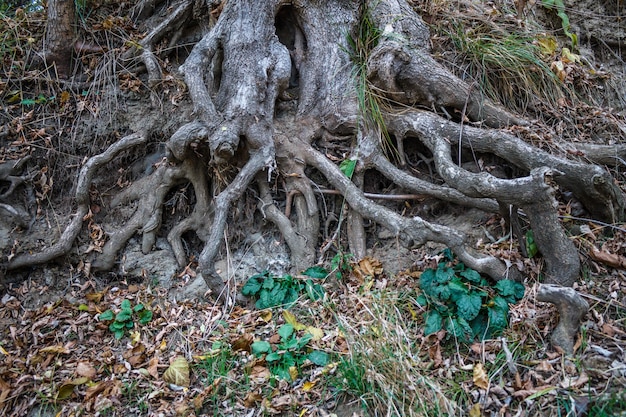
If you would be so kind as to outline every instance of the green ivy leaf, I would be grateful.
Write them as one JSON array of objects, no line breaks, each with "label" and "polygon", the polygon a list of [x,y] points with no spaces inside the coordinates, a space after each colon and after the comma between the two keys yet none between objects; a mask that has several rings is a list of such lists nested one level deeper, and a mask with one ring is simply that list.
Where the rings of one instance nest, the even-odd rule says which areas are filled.
[{"label": "green ivy leaf", "polygon": [[480,340],[490,337],[487,331],[488,320],[488,316],[485,309],[482,309],[476,317],[469,323],[474,337],[479,337]]},{"label": "green ivy leaf", "polygon": [[339,168],[344,175],[349,178],[352,178],[356,166],[357,160],[355,159],[347,159],[343,161],[342,161],[339,167]]},{"label": "green ivy leaf", "polygon": [[144,325],[148,323],[152,320],[153,316],[153,315],[152,311],[148,310],[142,310],[139,314],[139,320],[140,324]]},{"label": "green ivy leaf", "polygon": [[133,309],[134,312],[139,312],[143,310],[144,308],[143,304],[139,303],[141,304],[137,304]]},{"label": "green ivy leaf", "polygon": [[115,339],[117,340],[121,339],[124,335],[124,331],[122,330],[117,330],[113,332],[114,334]]},{"label": "green ivy leaf", "polygon": [[471,328],[466,320],[461,317],[453,317],[446,320],[446,330],[449,334],[453,335],[458,339],[464,342],[470,341],[473,333]]},{"label": "green ivy leaf", "polygon": [[131,310],[131,304],[129,300],[126,299],[122,301],[121,305],[121,309],[124,310]]},{"label": "green ivy leaf", "polygon": [[315,266],[307,269],[302,273],[303,275],[308,276],[312,278],[317,278],[322,279],[327,277],[329,273],[325,268],[319,266]]},{"label": "green ivy leaf", "polygon": [[525,291],[524,287],[521,283],[511,280],[499,280],[494,287],[500,295],[506,299],[510,303],[514,303],[522,299],[524,295]]},{"label": "green ivy leaf", "polygon": [[429,268],[422,272],[420,276],[419,283],[420,290],[421,289],[428,294],[431,295],[434,287],[436,278],[434,270]]},{"label": "green ivy leaf", "polygon": [[272,352],[271,351],[271,346],[269,342],[265,341],[256,341],[251,344],[252,353],[258,356],[264,353]]},{"label": "green ivy leaf", "polygon": [[256,296],[261,289],[263,281],[262,279],[255,275],[247,280],[242,289],[242,294],[246,296]]},{"label": "green ivy leaf", "polygon": [[125,326],[127,329],[131,329],[135,326],[134,325],[133,321],[129,321],[125,322]]},{"label": "green ivy leaf", "polygon": [[292,324],[287,323],[285,324],[284,324],[279,328],[278,333],[282,340],[287,340],[294,332],[294,328]]},{"label": "green ivy leaf", "polygon": [[280,354],[276,352],[273,352],[266,355],[265,359],[268,362],[273,362],[278,360],[282,357],[281,356]]},{"label": "green ivy leaf", "polygon": [[415,300],[416,304],[417,304],[422,307],[427,307],[429,303],[428,302],[427,298],[422,294],[420,294]]},{"label": "green ivy leaf", "polygon": [[440,301],[446,301],[450,298],[451,294],[450,287],[447,285],[439,285],[435,287],[434,287],[432,292],[433,292],[434,297]]},{"label": "green ivy leaf", "polygon": [[493,334],[498,334],[507,327],[508,323],[508,306],[506,310],[498,307],[488,308],[489,330]]},{"label": "green ivy leaf", "polygon": [[456,302],[462,295],[468,294],[469,290],[466,284],[463,283],[458,277],[454,277],[448,284],[447,286],[449,290],[451,295],[451,299]]},{"label": "green ivy leaf", "polygon": [[476,271],[472,269],[466,269],[460,273],[461,276],[471,282],[475,283],[479,283],[481,280],[481,275]]},{"label": "green ivy leaf", "polygon": [[446,283],[455,276],[454,270],[451,268],[442,266],[442,264],[440,264],[435,273],[436,277],[436,281],[441,284],[445,284]]},{"label": "green ivy leaf", "polygon": [[267,289],[269,290],[274,289],[275,286],[277,286],[275,282],[274,276],[270,275],[269,275],[263,280],[262,287],[263,289]]},{"label": "green ivy leaf", "polygon": [[326,352],[315,350],[313,350],[310,354],[309,352],[308,358],[312,363],[318,366],[325,366],[328,364],[329,360],[329,356]]},{"label": "green ivy leaf", "polygon": [[470,321],[474,319],[478,314],[480,310],[482,305],[482,300],[479,294],[473,293],[467,294],[462,294],[456,302],[458,309],[458,316],[466,321]]},{"label": "green ivy leaf", "polygon": [[424,332],[425,336],[438,332],[442,327],[442,318],[440,314],[435,310],[426,313]]},{"label": "green ivy leaf", "polygon": [[443,256],[447,261],[451,262],[453,261],[455,257],[451,249],[449,248],[445,248],[441,253]]},{"label": "green ivy leaf", "polygon": [[100,321],[104,321],[113,320],[115,316],[114,315],[113,311],[109,309],[105,311],[99,315],[99,319]]},{"label": "green ivy leaf", "polygon": [[508,302],[505,298],[498,296],[497,296],[493,298],[493,301],[495,305],[495,307],[499,308],[508,312]]},{"label": "green ivy leaf", "polygon": [[125,322],[131,320],[132,314],[132,310],[128,309],[123,309],[116,315],[115,320],[117,322]]},{"label": "green ivy leaf", "polygon": [[125,323],[123,322],[113,321],[109,326],[109,330],[114,333],[118,331],[123,331],[125,327]]}]

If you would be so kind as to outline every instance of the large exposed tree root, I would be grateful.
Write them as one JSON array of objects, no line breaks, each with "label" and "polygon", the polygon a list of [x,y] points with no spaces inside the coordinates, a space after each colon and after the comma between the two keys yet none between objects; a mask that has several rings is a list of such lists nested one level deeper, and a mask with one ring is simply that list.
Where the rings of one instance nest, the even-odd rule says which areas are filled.
[{"label": "large exposed tree root", "polygon": [[[526,216],[545,261],[546,283],[570,287],[578,277],[580,265],[577,250],[560,224],[556,209],[555,189],[559,188],[573,193],[593,217],[610,223],[624,218],[624,196],[607,172],[598,166],[555,156],[529,145],[504,128],[516,124],[532,130],[531,123],[482,98],[477,90],[454,76],[429,56],[427,27],[404,0],[371,1],[367,8],[383,34],[366,61],[369,86],[400,111],[388,110],[382,114],[384,126],[367,121],[367,109],[359,109],[345,34],[358,26],[364,12],[357,2],[332,2],[239,0],[227,2],[214,27],[196,44],[181,68],[194,108],[194,116],[166,141],[166,157],[151,174],[136,181],[112,200],[111,207],[136,204],[136,211],[118,230],[108,232],[108,241],[93,263],[94,270],[110,270],[126,242],[137,233],[142,233],[142,251],[150,252],[161,230],[166,194],[182,183],[192,184],[196,201],[192,213],[169,230],[167,237],[180,267],[189,264],[189,256],[182,242],[184,233],[193,231],[203,243],[198,270],[216,299],[232,299],[234,286],[227,285],[215,268],[232,206],[248,191],[258,199],[257,215],[274,224],[288,246],[296,269],[312,264],[318,254],[321,212],[312,175],[321,175],[330,188],[345,198],[347,240],[353,254],[364,255],[367,249],[363,218],[382,225],[410,245],[438,242],[450,247],[464,264],[496,280],[504,278],[522,279],[521,272],[494,256],[477,253],[465,233],[415,216],[407,217],[367,197],[362,188],[369,170],[375,170],[402,190],[490,212],[504,212],[512,218]],[[91,158],[80,172],[76,196],[78,207],[73,219],[57,243],[38,254],[19,254],[8,264],[11,269],[46,262],[69,251],[89,210],[89,190],[95,170],[111,160],[121,151],[145,143],[144,133],[125,137],[101,154]],[[162,77],[152,47],[172,31],[177,32],[193,11],[192,1],[180,1],[167,18],[144,38],[140,47],[125,58],[141,53],[152,86]],[[553,341],[569,352],[584,306],[567,290],[544,287],[539,297],[556,304],[563,317]],[[515,167],[513,175],[498,177],[487,172],[471,172],[463,167],[463,157],[475,153],[490,154]],[[359,161],[350,179],[318,144],[343,141],[352,145],[352,153],[343,156]],[[417,143],[422,150],[422,159],[439,183],[422,179],[405,165],[404,148]],[[381,129],[386,129],[395,142],[401,163],[396,165],[383,151]],[[237,174],[221,191],[210,174],[226,167],[237,169]],[[600,147],[588,147],[584,150],[601,162],[613,156]],[[283,202],[276,196],[276,182],[282,186]],[[467,125],[466,117],[472,122],[488,126]]]}]

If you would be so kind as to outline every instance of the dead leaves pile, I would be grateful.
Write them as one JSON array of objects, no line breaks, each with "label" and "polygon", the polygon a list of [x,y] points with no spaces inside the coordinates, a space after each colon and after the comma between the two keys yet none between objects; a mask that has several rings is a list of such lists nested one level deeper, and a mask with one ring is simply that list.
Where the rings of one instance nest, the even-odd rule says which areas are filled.
[{"label": "dead leaves pile", "polygon": [[[22,304],[23,294],[48,291],[31,283],[30,288],[26,284],[3,297],[0,307],[0,327],[3,336],[0,345],[0,415],[26,415],[32,410],[53,408],[63,415],[93,414],[109,412],[115,415],[143,415],[155,413],[165,415],[214,415],[212,408],[219,406],[222,415],[244,415],[258,409],[277,414],[294,408],[313,410],[324,407],[328,395],[319,382],[332,366],[324,368],[309,365],[298,370],[293,384],[273,379],[265,360],[252,355],[250,345],[257,340],[277,341],[276,329],[290,319],[299,330],[315,332],[314,348],[330,352],[340,352],[347,347],[336,329],[324,330],[321,322],[305,322],[291,313],[273,316],[271,311],[251,311],[237,307],[226,313],[221,309],[205,303],[173,304],[166,300],[165,294],[135,285],[89,293],[86,285],[73,291],[61,300],[32,310]],[[117,342],[105,323],[98,320],[98,314],[121,304],[123,299],[129,299],[134,305],[141,303],[153,311],[154,319],[146,325],[137,324],[128,335]],[[220,374],[210,369],[216,357],[224,352],[228,354],[228,367]]]}]

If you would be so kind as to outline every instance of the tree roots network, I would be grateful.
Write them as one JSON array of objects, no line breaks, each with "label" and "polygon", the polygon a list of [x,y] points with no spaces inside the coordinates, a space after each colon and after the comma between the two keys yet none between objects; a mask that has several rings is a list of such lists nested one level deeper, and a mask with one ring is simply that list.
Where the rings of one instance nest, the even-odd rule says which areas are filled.
[{"label": "tree roots network", "polygon": [[[583,205],[587,216],[610,224],[624,219],[624,196],[605,168],[579,158],[556,156],[521,139],[534,129],[534,124],[487,100],[429,55],[429,32],[420,17],[402,0],[373,1],[367,8],[356,2],[315,2],[314,7],[306,0],[228,1],[222,10],[213,9],[204,34],[179,67],[194,109],[190,116],[166,141],[162,152],[136,180],[111,199],[108,209],[135,208],[131,215],[114,230],[106,230],[106,244],[87,255],[93,272],[113,270],[126,243],[139,233],[144,254],[152,250],[159,235],[164,234],[181,269],[196,260],[198,279],[204,279],[214,298],[225,300],[234,298],[233,285],[216,271],[216,261],[222,252],[231,221],[243,198],[257,203],[249,224],[273,224],[290,251],[292,267],[297,270],[315,264],[330,247],[342,248],[361,258],[372,244],[365,224],[377,224],[411,248],[432,241],[452,249],[460,261],[493,279],[523,279],[523,272],[506,260],[479,251],[465,232],[428,219],[428,214],[398,210],[398,202],[435,199],[450,207],[468,207],[502,215],[522,253],[526,253],[524,230],[532,229],[535,243],[544,260],[544,286],[537,297],[556,304],[563,318],[552,340],[570,352],[579,321],[586,308],[571,287],[580,275],[579,253],[559,220],[556,198],[566,192]],[[73,217],[56,242],[38,253],[16,253],[7,264],[8,271],[45,263],[70,252],[85,222],[93,217],[90,198],[95,178],[117,156],[144,146],[154,133],[149,125],[142,131],[127,135],[87,161],[79,172]],[[144,64],[149,85],[156,90],[163,75],[154,51],[163,38],[176,38],[196,10],[194,1],[182,1],[123,59]],[[355,51],[349,40],[368,12],[378,38],[361,63],[367,70],[355,71]],[[173,224],[166,209],[171,193],[183,187],[192,190],[193,209]],[[23,180],[19,163],[0,165],[0,181],[10,184],[0,196],[0,202]],[[337,232],[320,236],[330,223],[327,202],[330,198],[341,202]],[[395,194],[365,192],[369,178],[384,182]],[[615,155],[601,146],[581,147],[577,155]],[[371,93],[381,105],[375,116],[359,97]],[[24,214],[2,201],[0,208],[24,222]],[[190,232],[201,247],[193,259],[188,243]],[[486,170],[479,158],[504,166],[505,170]],[[353,161],[355,170],[347,173],[338,161]],[[137,7],[137,19],[146,13]]]}]

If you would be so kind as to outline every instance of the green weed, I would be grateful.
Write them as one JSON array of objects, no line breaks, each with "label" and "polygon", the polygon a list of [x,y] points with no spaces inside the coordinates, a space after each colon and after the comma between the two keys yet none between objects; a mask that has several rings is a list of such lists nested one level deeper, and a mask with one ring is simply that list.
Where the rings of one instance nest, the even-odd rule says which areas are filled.
[{"label": "green weed", "polygon": [[265,359],[272,374],[283,380],[292,381],[296,378],[299,373],[299,368],[307,360],[318,366],[324,366],[328,364],[329,360],[329,355],[325,352],[317,350],[307,351],[306,346],[313,337],[313,334],[307,332],[300,337],[292,324],[286,323],[277,330],[280,337],[280,342],[274,349],[268,341],[256,341],[251,345],[252,351],[258,357],[265,355]]},{"label": "green weed", "polygon": [[310,267],[301,274],[310,278],[304,280],[288,275],[278,277],[266,271],[262,273],[254,275],[247,280],[242,289],[242,295],[252,297],[257,299],[255,306],[259,309],[274,308],[272,307],[283,306],[290,308],[297,300],[301,293],[306,293],[311,300],[316,300],[321,299],[324,295],[324,290],[320,283],[312,280],[324,278],[328,275],[328,271],[320,267]]},{"label": "green weed", "polygon": [[420,276],[419,286],[423,292],[417,299],[418,304],[426,309],[424,335],[435,333],[444,328],[449,336],[453,336],[460,341],[468,342],[477,337],[481,339],[489,338],[498,334],[508,326],[509,303],[514,303],[522,299],[524,294],[524,286],[517,282],[509,280],[500,280],[493,287],[476,271],[467,267],[460,262],[453,265],[454,258],[450,250],[446,249],[443,253],[443,258],[436,269],[427,269]]},{"label": "green weed", "polygon": [[144,304],[138,304],[132,307],[130,301],[126,299],[122,301],[119,311],[115,313],[110,308],[99,315],[99,321],[112,321],[109,325],[109,329],[114,335],[117,340],[121,339],[127,331],[129,331],[135,327],[135,321],[138,321],[138,323],[144,325],[150,322],[153,316],[152,311],[145,309]]}]

